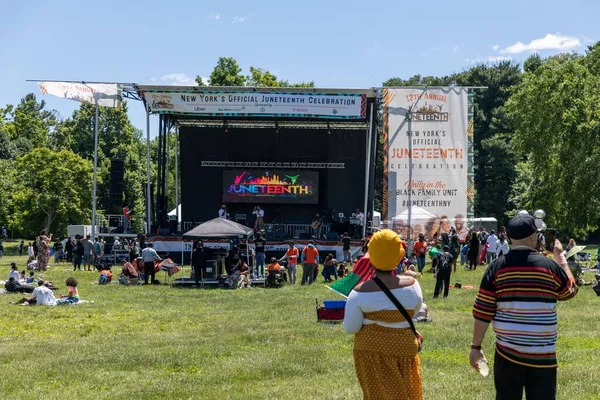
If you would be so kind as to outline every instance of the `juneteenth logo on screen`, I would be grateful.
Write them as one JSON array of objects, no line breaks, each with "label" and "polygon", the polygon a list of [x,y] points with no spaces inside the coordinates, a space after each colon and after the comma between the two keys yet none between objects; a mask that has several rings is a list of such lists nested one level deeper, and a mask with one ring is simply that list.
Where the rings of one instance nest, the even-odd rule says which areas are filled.
[{"label": "juneteenth logo on screen", "polygon": [[224,201],[229,202],[252,202],[256,201],[273,202],[288,202],[311,203],[318,201],[318,190],[317,185],[318,173],[302,171],[271,171],[257,172],[244,170],[240,171],[224,171]]}]

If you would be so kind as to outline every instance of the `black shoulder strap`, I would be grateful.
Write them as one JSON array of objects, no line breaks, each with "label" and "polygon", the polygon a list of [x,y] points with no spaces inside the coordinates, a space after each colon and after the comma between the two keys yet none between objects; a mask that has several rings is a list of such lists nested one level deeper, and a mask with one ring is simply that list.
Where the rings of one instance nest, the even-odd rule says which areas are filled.
[{"label": "black shoulder strap", "polygon": [[418,334],[415,327],[414,323],[412,319],[406,310],[401,304],[398,300],[391,292],[387,287],[378,277],[374,277],[373,280],[387,296],[398,309],[403,316],[409,324],[411,329],[416,337],[418,338]]}]

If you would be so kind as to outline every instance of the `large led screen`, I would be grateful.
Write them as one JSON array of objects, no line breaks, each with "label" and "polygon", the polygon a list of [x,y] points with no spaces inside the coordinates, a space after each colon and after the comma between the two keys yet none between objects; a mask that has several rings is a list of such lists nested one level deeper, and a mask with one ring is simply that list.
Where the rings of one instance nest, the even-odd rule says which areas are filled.
[{"label": "large led screen", "polygon": [[274,170],[267,171],[263,170],[223,170],[223,203],[284,203],[307,204],[318,204],[319,198],[318,188],[319,184],[319,173],[312,171]]}]

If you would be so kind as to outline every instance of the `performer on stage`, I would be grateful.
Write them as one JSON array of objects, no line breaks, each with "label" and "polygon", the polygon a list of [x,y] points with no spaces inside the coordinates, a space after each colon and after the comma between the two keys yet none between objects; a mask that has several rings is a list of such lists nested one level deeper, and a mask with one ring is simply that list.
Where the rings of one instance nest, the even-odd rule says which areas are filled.
[{"label": "performer on stage", "polygon": [[225,204],[224,203],[218,211],[218,217],[222,219],[228,219],[229,213],[227,212],[227,208]]},{"label": "performer on stage", "polygon": [[256,232],[260,232],[264,230],[264,210],[262,210],[260,206],[256,206],[254,209],[253,213],[256,217],[256,219],[254,225],[254,231]]},{"label": "performer on stage", "polygon": [[353,237],[356,238],[360,238],[362,235],[365,217],[365,216],[358,207],[352,215],[352,218],[356,221],[353,225]]},{"label": "performer on stage", "polygon": [[126,203],[124,203],[123,206],[122,210],[123,214],[123,221],[124,219],[123,226],[123,233],[127,233],[129,231],[132,212],[130,206]]},{"label": "performer on stage", "polygon": [[313,231],[313,237],[317,239],[321,239],[322,228],[323,222],[319,214],[316,214],[315,218],[312,220],[311,227]]}]

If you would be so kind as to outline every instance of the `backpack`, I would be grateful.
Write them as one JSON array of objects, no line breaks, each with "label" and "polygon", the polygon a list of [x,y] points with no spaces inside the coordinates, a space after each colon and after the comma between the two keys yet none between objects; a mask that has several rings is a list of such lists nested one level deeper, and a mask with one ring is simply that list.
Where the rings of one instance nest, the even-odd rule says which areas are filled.
[{"label": "backpack", "polygon": [[449,270],[451,267],[452,261],[451,263],[452,257],[450,254],[446,253],[442,253],[440,256],[439,260],[438,269],[441,270]]},{"label": "backpack", "polygon": [[108,284],[109,278],[108,280],[108,276],[109,275],[103,274],[99,276],[98,284],[103,285]]}]

